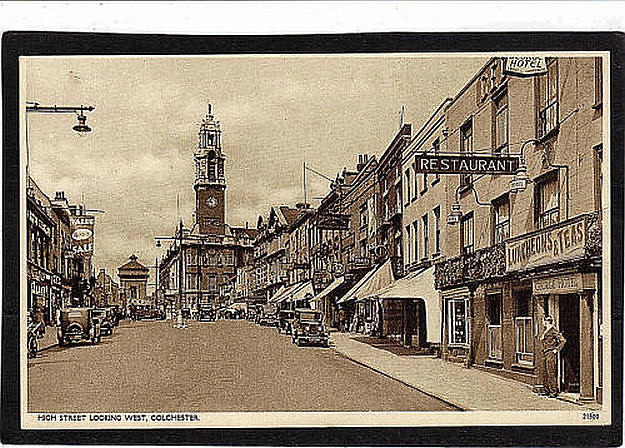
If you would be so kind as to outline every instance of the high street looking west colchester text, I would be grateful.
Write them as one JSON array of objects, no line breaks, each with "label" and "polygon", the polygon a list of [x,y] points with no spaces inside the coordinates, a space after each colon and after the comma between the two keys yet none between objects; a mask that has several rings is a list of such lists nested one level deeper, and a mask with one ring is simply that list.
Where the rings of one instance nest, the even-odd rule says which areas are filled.
[{"label": "high street looking west colchester text", "polygon": [[[30,412],[161,412],[332,410],[594,410],[604,402],[604,328],[602,233],[603,95],[601,57],[540,58],[512,67],[505,58],[492,57],[456,92],[445,92],[444,99],[424,123],[403,123],[376,154],[362,154],[334,178],[302,160],[302,200],[275,204],[259,212],[255,225],[234,226],[226,220],[228,179],[238,163],[223,143],[218,103],[210,104],[198,127],[197,144],[187,152],[194,165],[192,221],[178,220],[153,239],[161,254],[154,260],[143,260],[134,253],[120,253],[116,274],[94,266],[99,211],[73,204],[62,190],[50,197],[28,176],[28,308],[34,337],[29,337],[28,408]],[[311,177],[328,179],[328,193],[317,200],[306,191]],[[79,106],[79,132],[87,132],[86,115],[99,113]]]}]

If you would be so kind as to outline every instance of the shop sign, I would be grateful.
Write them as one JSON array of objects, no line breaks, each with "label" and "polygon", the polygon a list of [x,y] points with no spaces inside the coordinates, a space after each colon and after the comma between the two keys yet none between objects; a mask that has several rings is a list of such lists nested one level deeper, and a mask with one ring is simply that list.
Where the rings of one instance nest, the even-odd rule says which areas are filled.
[{"label": "shop sign", "polygon": [[546,61],[545,57],[527,56],[512,56],[506,58],[504,68],[504,74],[519,76],[532,76],[541,75],[547,73]]},{"label": "shop sign", "polygon": [[355,257],[353,258],[352,258],[349,264],[349,268],[353,270],[354,269],[359,269],[366,268],[370,267],[370,259],[366,257]]},{"label": "shop sign", "polygon": [[506,255],[506,271],[513,271],[531,268],[548,264],[582,258],[584,254],[584,249],[587,239],[587,233],[586,216],[582,216],[524,236],[506,241],[505,245]]},{"label": "shop sign", "polygon": [[415,172],[441,174],[501,174],[510,175],[515,173],[518,169],[519,165],[519,161],[518,157],[503,156],[494,156],[486,155],[482,156],[472,155],[463,156],[441,155],[423,153],[416,156]]},{"label": "shop sign", "polygon": [[557,277],[553,277],[537,279],[533,280],[533,293],[537,295],[544,294],[564,294],[580,292],[585,289],[594,289],[592,275],[577,273],[562,275]]},{"label": "shop sign", "polygon": [[34,281],[32,281],[31,284],[31,291],[33,295],[47,296],[48,294],[48,285]]},{"label": "shop sign", "polygon": [[95,217],[83,215],[81,216],[71,216],[71,226],[72,246],[71,255],[78,255],[91,256],[93,252],[93,234],[95,219]]},{"label": "shop sign", "polygon": [[325,213],[318,216],[316,220],[316,225],[318,229],[325,230],[348,230],[349,226],[350,215],[346,214],[330,213]]}]

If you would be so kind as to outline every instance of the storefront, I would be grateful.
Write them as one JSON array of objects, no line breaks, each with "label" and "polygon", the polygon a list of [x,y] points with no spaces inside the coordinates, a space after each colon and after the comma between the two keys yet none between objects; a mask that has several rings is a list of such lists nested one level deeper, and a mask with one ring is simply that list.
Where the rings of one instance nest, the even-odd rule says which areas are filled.
[{"label": "storefront", "polygon": [[[463,362],[532,385],[537,392],[544,391],[545,376],[542,337],[546,329],[547,316],[552,318],[556,329],[567,339],[558,357],[557,383],[561,392],[581,401],[602,401],[602,357],[601,310],[601,258],[590,250],[589,234],[593,225],[599,225],[587,215],[582,215],[561,223],[507,240],[502,247],[491,247],[467,256],[447,261],[439,267],[439,280],[443,309],[443,356],[446,360]],[[455,268],[460,274],[450,274]]]}]

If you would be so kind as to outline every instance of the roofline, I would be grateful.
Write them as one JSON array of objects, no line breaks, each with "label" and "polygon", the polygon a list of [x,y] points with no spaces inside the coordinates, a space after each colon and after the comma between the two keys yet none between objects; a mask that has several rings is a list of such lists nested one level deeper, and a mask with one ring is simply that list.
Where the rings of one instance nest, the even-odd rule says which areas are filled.
[{"label": "roofline", "polygon": [[496,59],[501,59],[501,57],[490,57],[483,65],[474,75],[457,93],[453,98],[452,102],[447,106],[449,107],[455,103],[465,92],[475,81],[484,70],[487,67]]}]

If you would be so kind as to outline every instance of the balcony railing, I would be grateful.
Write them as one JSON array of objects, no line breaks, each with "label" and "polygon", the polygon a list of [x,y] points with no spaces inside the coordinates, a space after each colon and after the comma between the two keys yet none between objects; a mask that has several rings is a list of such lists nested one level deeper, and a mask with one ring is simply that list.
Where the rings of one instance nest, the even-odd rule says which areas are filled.
[{"label": "balcony railing", "polygon": [[503,243],[499,243],[492,246],[440,262],[435,265],[435,285],[437,289],[443,289],[452,287],[465,285],[466,283],[477,282],[492,278],[501,277],[505,274],[505,247]]}]

